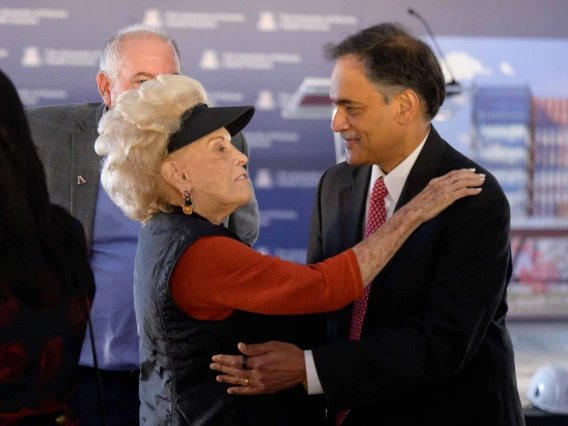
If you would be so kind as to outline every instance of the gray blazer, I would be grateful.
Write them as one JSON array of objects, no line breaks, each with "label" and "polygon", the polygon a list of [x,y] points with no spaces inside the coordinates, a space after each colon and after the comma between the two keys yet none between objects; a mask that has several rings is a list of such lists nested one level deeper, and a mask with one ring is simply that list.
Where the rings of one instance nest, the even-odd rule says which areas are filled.
[{"label": "gray blazer", "polygon": [[[94,150],[94,143],[98,135],[97,126],[105,107],[104,103],[87,103],[30,108],[26,111],[33,139],[38,149],[38,153],[44,165],[51,201],[67,209],[74,216],[79,219],[85,229],[88,245],[91,246],[93,235],[93,226],[100,175],[101,159]],[[253,190],[253,199],[227,218],[225,222],[229,229],[239,235],[246,244],[253,245],[257,240],[259,231],[258,204]],[[250,152],[245,138],[241,133],[232,138],[233,145],[248,156]]]}]

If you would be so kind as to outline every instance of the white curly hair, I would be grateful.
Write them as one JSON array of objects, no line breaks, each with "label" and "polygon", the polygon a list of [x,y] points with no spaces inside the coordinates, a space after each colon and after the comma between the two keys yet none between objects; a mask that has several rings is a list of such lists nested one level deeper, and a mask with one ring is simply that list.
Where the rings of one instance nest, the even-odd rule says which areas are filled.
[{"label": "white curly hair", "polygon": [[95,143],[95,152],[105,158],[101,178],[103,188],[112,200],[130,219],[145,223],[157,212],[172,212],[165,193],[160,190],[163,181],[160,172],[161,166],[167,155],[167,145],[171,135],[180,128],[183,113],[199,103],[208,103],[206,91],[198,81],[186,76],[169,74],[160,76],[146,82],[138,89],[125,92],[118,97],[115,107],[104,114],[98,126],[99,136]]}]

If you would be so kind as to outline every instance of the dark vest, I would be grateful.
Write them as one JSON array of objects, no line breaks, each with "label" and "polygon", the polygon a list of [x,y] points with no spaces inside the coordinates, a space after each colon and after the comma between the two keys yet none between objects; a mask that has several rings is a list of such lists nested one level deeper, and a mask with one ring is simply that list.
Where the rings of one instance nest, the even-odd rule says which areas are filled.
[{"label": "dark vest", "polygon": [[[241,341],[252,343],[273,340],[283,335],[277,330],[284,325],[282,317],[272,317],[238,311],[221,321],[205,321],[192,318],[179,309],[172,300],[169,290],[170,276],[180,256],[193,242],[204,236],[223,236],[240,240],[222,225],[216,226],[197,215],[187,216],[177,212],[168,214],[158,213],[141,228],[136,256],[134,286],[136,315],[140,345],[140,425],[202,425],[213,426],[234,425],[283,426],[324,424],[323,413],[316,397],[307,396],[301,385],[274,395],[248,396],[227,395],[228,385],[216,382],[215,377],[218,373],[210,369],[211,357],[215,354],[238,354],[237,343]],[[211,262],[223,262],[211,252]]]}]

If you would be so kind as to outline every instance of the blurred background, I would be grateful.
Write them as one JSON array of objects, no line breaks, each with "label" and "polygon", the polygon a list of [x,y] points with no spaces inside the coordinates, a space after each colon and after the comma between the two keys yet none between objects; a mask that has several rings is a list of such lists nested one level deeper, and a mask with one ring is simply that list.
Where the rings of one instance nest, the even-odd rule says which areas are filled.
[{"label": "blurred background", "polygon": [[357,30],[382,21],[398,21],[429,43],[437,54],[447,78],[449,95],[433,125],[452,146],[490,170],[498,178],[511,204],[514,274],[509,290],[509,323],[514,344],[522,404],[528,404],[525,394],[532,375],[540,364],[568,365],[568,25],[568,2],[564,0],[512,0],[488,1],[424,0],[412,2],[389,0],[311,0],[241,0],[163,0],[158,4],[148,0],[80,2],[69,0],[2,0],[0,7],[0,67],[14,82],[26,107],[101,101],[95,83],[99,54],[107,38],[123,26],[139,22],[160,26],[173,35],[180,45],[184,73],[202,81],[214,105],[254,104],[258,111],[245,133],[251,149],[250,172],[260,206],[261,230],[255,250],[304,264],[309,217],[319,179],[324,170],[343,158],[342,146],[329,128],[333,111],[327,96],[332,65],[321,56],[325,42],[336,42]]}]

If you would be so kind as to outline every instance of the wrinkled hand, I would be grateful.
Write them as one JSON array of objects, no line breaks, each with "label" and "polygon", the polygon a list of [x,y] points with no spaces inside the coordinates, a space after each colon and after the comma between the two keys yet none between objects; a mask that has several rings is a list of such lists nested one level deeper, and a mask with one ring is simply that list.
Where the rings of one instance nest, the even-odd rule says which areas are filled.
[{"label": "wrinkled hand", "polygon": [[246,369],[242,369],[243,363],[243,355],[216,355],[212,357],[213,362],[209,367],[215,370],[225,374],[217,376],[217,382],[239,385],[228,389],[228,393],[242,395],[270,394],[302,383],[306,379],[306,374],[303,350],[292,344],[274,341],[260,344],[249,344],[239,343],[238,348],[242,353],[248,356],[246,363]]},{"label": "wrinkled hand", "polygon": [[411,202],[412,208],[418,210],[423,221],[427,221],[435,216],[458,199],[468,196],[479,194],[481,190],[480,186],[485,182],[485,175],[474,173],[475,169],[461,169],[452,171],[440,177],[432,179],[426,187]]}]

